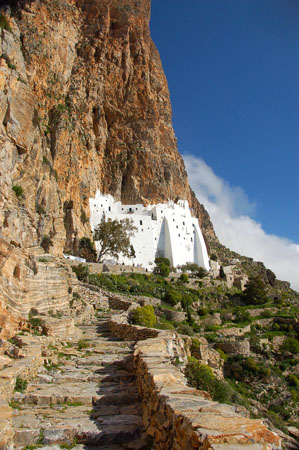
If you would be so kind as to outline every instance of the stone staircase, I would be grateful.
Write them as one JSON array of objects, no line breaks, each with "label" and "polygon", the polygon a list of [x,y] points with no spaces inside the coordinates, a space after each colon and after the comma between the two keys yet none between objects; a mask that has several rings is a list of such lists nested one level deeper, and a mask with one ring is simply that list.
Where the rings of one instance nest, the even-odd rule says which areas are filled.
[{"label": "stone staircase", "polygon": [[13,407],[14,449],[19,450],[36,445],[40,448],[56,450],[62,448],[115,450],[152,448],[150,441],[144,430],[141,415],[141,405],[135,382],[135,376],[131,370],[133,342],[113,338],[109,332],[107,316],[101,318],[95,323],[80,326],[84,338],[76,344],[58,349],[58,365],[53,365],[50,361],[46,368],[41,368],[38,376],[29,383],[24,393],[15,393],[11,403]]}]

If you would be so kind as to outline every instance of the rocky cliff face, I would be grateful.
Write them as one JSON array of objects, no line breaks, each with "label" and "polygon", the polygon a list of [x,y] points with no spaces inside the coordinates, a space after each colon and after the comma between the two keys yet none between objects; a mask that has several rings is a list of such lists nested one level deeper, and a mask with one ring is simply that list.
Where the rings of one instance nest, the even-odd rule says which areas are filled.
[{"label": "rocky cliff face", "polygon": [[[0,188],[0,239],[1,299],[3,306],[24,315],[30,306],[31,280],[36,276],[37,266],[44,249],[54,255],[75,251],[80,237],[90,235],[88,198],[94,196],[96,190],[110,194],[125,203],[142,202],[146,204],[186,198],[199,220],[207,242],[216,238],[208,214],[198,202],[189,186],[183,162],[177,150],[176,140],[171,123],[171,108],[168,89],[158,53],[151,39],[149,30],[150,0],[42,0],[14,2],[7,0],[8,6],[2,9],[0,35]],[[51,299],[41,278],[40,283],[40,298]],[[65,268],[65,290],[70,287],[72,277]],[[67,290],[60,293],[65,302]]]}]

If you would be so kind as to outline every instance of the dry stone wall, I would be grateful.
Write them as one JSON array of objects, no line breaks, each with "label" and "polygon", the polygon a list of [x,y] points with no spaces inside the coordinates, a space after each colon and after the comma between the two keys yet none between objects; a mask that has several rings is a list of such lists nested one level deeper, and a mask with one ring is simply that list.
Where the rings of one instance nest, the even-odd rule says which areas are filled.
[{"label": "dry stone wall", "polygon": [[281,449],[281,441],[278,435],[268,430],[261,420],[252,420],[245,416],[241,407],[222,404],[212,401],[208,393],[191,388],[187,386],[187,381],[182,371],[175,364],[183,364],[186,360],[186,354],[182,340],[176,332],[155,330],[129,324],[128,320],[129,312],[113,315],[110,320],[110,328],[113,334],[124,339],[135,339],[134,364],[139,391],[143,400],[143,420],[148,433],[153,437],[157,450],[189,450],[193,449],[212,450],[267,450]]}]

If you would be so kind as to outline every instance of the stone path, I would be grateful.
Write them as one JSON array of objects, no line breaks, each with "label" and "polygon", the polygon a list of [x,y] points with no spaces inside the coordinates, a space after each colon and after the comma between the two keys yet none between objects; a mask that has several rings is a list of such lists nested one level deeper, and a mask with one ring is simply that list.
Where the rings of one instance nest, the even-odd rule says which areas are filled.
[{"label": "stone path", "polygon": [[73,346],[66,346],[58,350],[58,367],[52,367],[50,362],[48,369],[42,369],[38,377],[31,382],[24,393],[16,393],[13,400],[14,410],[13,424],[15,432],[15,450],[19,450],[39,443],[41,448],[55,450],[62,448],[114,450],[129,449],[151,449],[150,441],[143,428],[141,416],[141,405],[135,384],[135,378],[131,370],[133,342],[124,342],[112,337],[108,329],[107,317],[102,317],[98,322],[80,327],[83,332],[83,339]]}]

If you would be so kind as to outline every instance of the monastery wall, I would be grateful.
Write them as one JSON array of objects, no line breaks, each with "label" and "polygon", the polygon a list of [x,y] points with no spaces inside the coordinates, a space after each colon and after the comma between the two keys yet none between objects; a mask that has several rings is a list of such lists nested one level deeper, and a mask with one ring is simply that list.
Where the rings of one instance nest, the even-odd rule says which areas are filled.
[{"label": "monastery wall", "polygon": [[200,227],[197,219],[192,217],[187,200],[181,200],[176,204],[172,202],[165,204],[161,204],[145,206],[140,204],[132,205],[124,205],[120,202],[115,202],[111,195],[102,195],[98,191],[96,197],[90,199],[90,220],[92,231],[103,220],[116,220],[130,219],[137,230],[131,240],[133,246],[136,254],[135,258],[128,258],[120,255],[119,262],[129,265],[140,265],[150,270],[154,268],[154,261],[157,256],[163,256],[168,258],[173,266],[181,265],[191,261],[209,270],[209,260],[206,247]]}]

